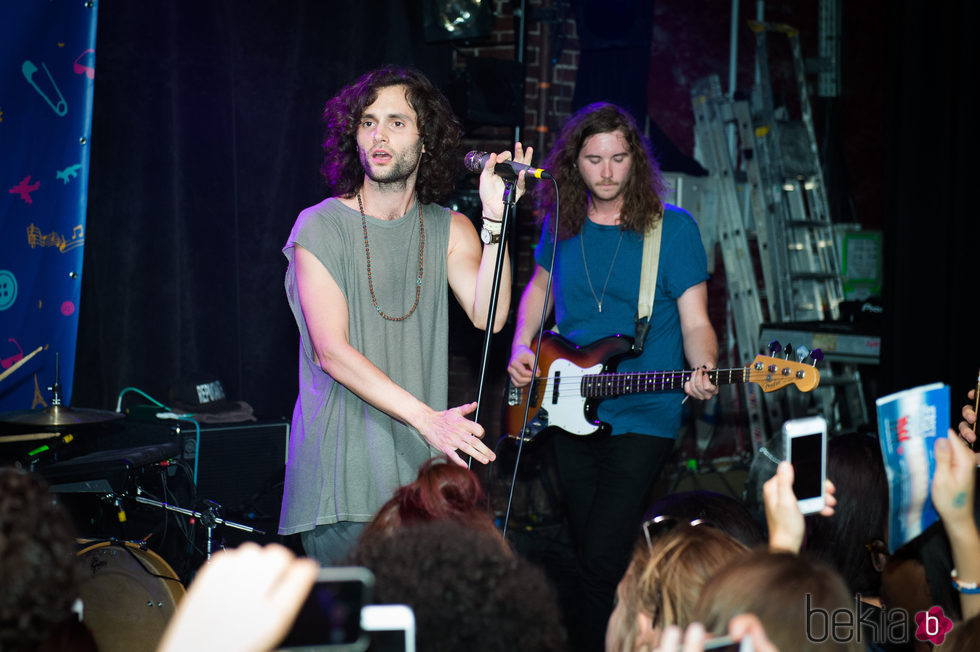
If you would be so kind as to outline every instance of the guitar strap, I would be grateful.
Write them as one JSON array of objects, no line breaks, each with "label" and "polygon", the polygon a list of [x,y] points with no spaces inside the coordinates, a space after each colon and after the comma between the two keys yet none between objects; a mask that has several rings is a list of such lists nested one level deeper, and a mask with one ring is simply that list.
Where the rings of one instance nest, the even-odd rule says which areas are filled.
[{"label": "guitar strap", "polygon": [[641,268],[641,274],[637,314],[635,319],[636,325],[636,333],[633,348],[638,354],[642,352],[649,327],[653,308],[655,295],[662,235],[662,217],[644,233],[644,238]]}]

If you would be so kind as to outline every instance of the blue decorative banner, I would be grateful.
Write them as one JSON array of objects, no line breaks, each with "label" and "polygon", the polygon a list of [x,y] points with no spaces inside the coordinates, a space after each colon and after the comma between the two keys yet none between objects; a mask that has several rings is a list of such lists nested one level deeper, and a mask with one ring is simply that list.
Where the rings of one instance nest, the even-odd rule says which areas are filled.
[{"label": "blue decorative banner", "polygon": [[53,386],[60,381],[62,404],[70,404],[77,336],[89,170],[89,156],[94,88],[97,3],[80,0],[52,0],[45,2],[5,3],[0,13],[0,263],[0,376],[0,411],[42,409],[51,404]]}]

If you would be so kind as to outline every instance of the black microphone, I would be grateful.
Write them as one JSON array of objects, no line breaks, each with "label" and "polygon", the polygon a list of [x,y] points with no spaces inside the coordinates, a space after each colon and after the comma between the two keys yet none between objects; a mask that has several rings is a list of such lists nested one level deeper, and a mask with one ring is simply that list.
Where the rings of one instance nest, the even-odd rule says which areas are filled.
[{"label": "black microphone", "polygon": [[[510,160],[497,162],[494,171],[499,176],[507,180],[516,180],[519,172],[523,169],[527,177],[531,177],[539,179],[553,179],[552,175],[545,170]],[[490,154],[486,152],[479,152],[474,150],[467,153],[464,159],[464,165],[467,170],[474,173],[481,173],[488,162]]]}]

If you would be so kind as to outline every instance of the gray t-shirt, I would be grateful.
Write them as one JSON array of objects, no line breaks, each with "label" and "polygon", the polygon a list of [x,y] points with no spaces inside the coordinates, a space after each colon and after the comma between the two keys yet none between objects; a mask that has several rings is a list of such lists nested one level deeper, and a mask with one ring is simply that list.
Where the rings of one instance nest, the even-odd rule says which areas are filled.
[{"label": "gray t-shirt", "polygon": [[[283,250],[289,262],[285,279],[286,294],[300,332],[299,393],[293,414],[279,534],[293,534],[340,521],[369,521],[397,488],[414,480],[421,463],[438,453],[415,430],[361,400],[319,367],[299,300],[294,261],[294,245],[300,245],[319,258],[345,296],[349,313],[349,342],[396,383],[436,410],[446,409],[448,386],[448,286],[446,265],[451,217],[450,210],[436,205],[423,205],[424,247],[422,284],[418,307],[404,322],[382,319],[373,303],[369,287],[364,235],[360,213],[332,197],[301,212]],[[380,310],[392,317],[404,316],[414,304],[418,273],[420,229],[417,203],[404,216],[391,222],[367,217],[367,231],[374,293]]]}]

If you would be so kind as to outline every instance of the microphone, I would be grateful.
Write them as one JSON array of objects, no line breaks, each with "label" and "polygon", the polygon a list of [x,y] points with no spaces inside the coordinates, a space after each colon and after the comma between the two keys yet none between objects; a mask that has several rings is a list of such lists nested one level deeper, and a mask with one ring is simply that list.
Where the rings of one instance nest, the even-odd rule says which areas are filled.
[{"label": "microphone", "polygon": [[[519,172],[524,169],[526,177],[532,177],[538,179],[553,179],[552,175],[545,170],[510,160],[497,162],[494,171],[499,176],[510,181],[516,180]],[[490,154],[486,152],[479,152],[474,150],[467,153],[464,159],[464,166],[469,171],[478,174],[482,172],[488,161]]]}]

